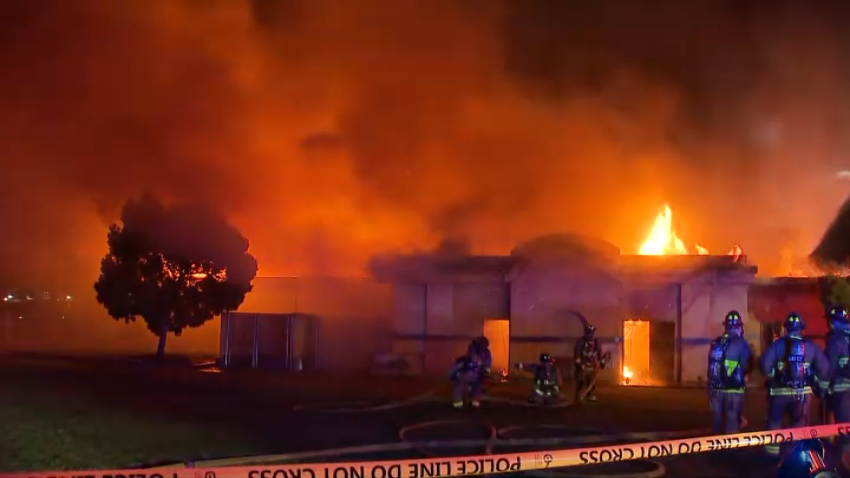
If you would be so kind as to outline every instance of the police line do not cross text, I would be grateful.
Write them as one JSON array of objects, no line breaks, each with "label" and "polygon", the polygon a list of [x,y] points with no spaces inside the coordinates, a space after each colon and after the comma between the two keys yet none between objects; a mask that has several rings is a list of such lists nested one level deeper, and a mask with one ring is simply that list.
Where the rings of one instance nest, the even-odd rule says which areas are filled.
[{"label": "police line do not cross text", "polygon": [[404,477],[415,478],[436,478],[518,471],[521,469],[521,458],[517,457],[513,461],[503,458],[482,458],[395,464],[386,466],[379,464],[346,465],[337,467],[327,466],[317,469],[312,467],[279,469],[256,469],[249,471],[248,478],[400,478]]}]

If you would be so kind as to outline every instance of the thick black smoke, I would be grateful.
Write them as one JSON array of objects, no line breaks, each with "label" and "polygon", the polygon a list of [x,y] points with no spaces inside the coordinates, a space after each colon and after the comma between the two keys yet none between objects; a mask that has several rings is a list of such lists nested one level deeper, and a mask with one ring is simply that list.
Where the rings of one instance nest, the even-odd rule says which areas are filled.
[{"label": "thick black smoke", "polygon": [[104,248],[105,229],[126,199],[146,189],[170,200],[207,200],[230,215],[249,239],[265,274],[358,273],[374,252],[431,249],[442,240],[468,241],[473,251],[503,254],[527,238],[555,231],[577,232],[607,240],[634,253],[663,202],[671,202],[680,235],[722,253],[736,241],[767,271],[793,235],[801,256],[813,245],[845,192],[833,175],[846,162],[849,119],[847,6],[816,2],[650,1],[503,1],[185,0],[81,0],[9,0],[0,7],[0,101],[0,204],[4,211],[4,233],[0,242],[1,273],[9,281],[91,283]]},{"label": "thick black smoke", "polygon": [[127,201],[122,208],[121,219],[123,228],[143,235],[151,240],[166,257],[179,260],[183,263],[211,264],[217,269],[226,269],[228,280],[241,284],[250,284],[256,274],[257,263],[254,257],[247,253],[250,242],[218,212],[210,208],[208,204],[196,202],[186,202],[169,205],[164,204],[152,194],[146,193],[137,199],[133,198]]},{"label": "thick black smoke", "polygon": [[835,218],[812,253],[811,257],[815,263],[825,270],[831,270],[846,271],[850,266],[850,198],[843,205]]}]

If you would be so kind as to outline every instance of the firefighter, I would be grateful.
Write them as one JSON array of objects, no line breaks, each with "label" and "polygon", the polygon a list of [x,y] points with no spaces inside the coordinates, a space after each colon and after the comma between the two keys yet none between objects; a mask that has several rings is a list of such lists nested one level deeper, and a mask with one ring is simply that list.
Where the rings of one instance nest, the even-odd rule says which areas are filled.
[{"label": "firefighter", "polygon": [[450,379],[453,383],[453,407],[462,408],[464,404],[464,398],[468,393],[472,407],[479,408],[481,397],[484,392],[484,382],[490,372],[492,357],[489,348],[490,342],[485,336],[479,336],[471,341],[464,356],[457,358],[454,365],[450,371]]},{"label": "firefighter", "polygon": [[[829,361],[831,376],[830,384],[826,398],[827,414],[834,415],[834,422],[839,423],[850,422],[850,362],[850,318],[845,308],[838,306],[828,306],[825,317],[829,320],[830,330],[827,336],[826,347],[826,355]],[[847,439],[841,439],[842,448],[848,448]]]},{"label": "firefighter", "polygon": [[[767,429],[772,430],[781,429],[784,416],[790,413],[793,427],[802,427],[808,425],[813,391],[825,391],[828,387],[829,362],[821,349],[811,340],[803,339],[801,334],[805,327],[805,323],[799,314],[791,312],[784,321],[785,335],[766,348],[761,361],[761,368],[766,378],[769,391],[768,404],[768,418]],[[769,453],[775,455],[779,453],[779,445],[769,445],[765,447]]]},{"label": "firefighter", "polygon": [[492,357],[491,352],[489,348],[490,342],[488,338],[483,336],[479,336],[473,340],[469,347],[474,349],[475,353],[480,357],[482,366],[481,371],[482,379],[491,373]]},{"label": "firefighter", "polygon": [[516,366],[521,370],[527,370],[534,373],[534,384],[532,392],[528,398],[529,403],[547,403],[552,400],[557,400],[559,396],[562,379],[561,375],[555,364],[554,360],[548,353],[541,353],[539,359],[538,363],[529,364],[519,363]]},{"label": "firefighter", "polygon": [[604,368],[605,364],[599,342],[595,337],[595,327],[591,324],[587,324],[584,329],[584,336],[576,342],[574,353],[576,385],[575,395],[575,399],[577,403],[582,399],[581,395],[585,388],[589,388],[586,392],[586,399],[591,402],[595,402],[596,398],[594,394],[595,386],[595,375],[599,368]]},{"label": "firefighter", "polygon": [[738,432],[740,423],[747,376],[750,370],[751,358],[751,351],[748,343],[743,338],[743,323],[739,312],[732,310],[726,316],[724,320],[724,333],[712,342],[709,350],[707,374],[710,392],[710,404],[712,412],[712,427],[715,434],[725,433],[732,434]]},{"label": "firefighter", "polygon": [[466,354],[456,359],[454,365],[450,370],[449,377],[453,384],[453,406],[457,409],[463,408],[465,398],[468,394],[472,406],[476,408],[480,406],[480,400],[482,392],[482,358],[477,347],[470,344]]}]

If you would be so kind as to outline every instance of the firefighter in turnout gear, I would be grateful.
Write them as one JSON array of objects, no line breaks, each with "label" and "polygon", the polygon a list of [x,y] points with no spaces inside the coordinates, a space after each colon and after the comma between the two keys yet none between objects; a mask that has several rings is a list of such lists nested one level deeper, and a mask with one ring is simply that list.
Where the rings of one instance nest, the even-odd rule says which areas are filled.
[{"label": "firefighter in turnout gear", "polygon": [[575,396],[576,403],[580,401],[582,392],[586,387],[590,387],[586,393],[586,400],[593,402],[597,400],[594,394],[595,384],[591,385],[595,379],[595,375],[599,368],[604,368],[605,365],[603,356],[598,339],[595,338],[595,327],[589,323],[584,329],[584,335],[581,339],[577,341],[574,352],[576,385]]},{"label": "firefighter in turnout gear", "polygon": [[712,412],[712,426],[714,434],[726,433],[731,434],[738,432],[740,423],[747,376],[750,371],[751,359],[751,351],[748,343],[743,338],[743,323],[739,312],[732,310],[726,316],[724,322],[725,333],[712,342],[709,350],[707,375],[710,389],[710,404]]},{"label": "firefighter in turnout gear", "polygon": [[449,374],[449,378],[453,383],[453,407],[458,408],[464,408],[464,399],[468,394],[471,405],[475,408],[479,407],[485,378],[490,371],[492,358],[489,349],[489,340],[485,337],[478,337],[469,344],[466,355],[457,358]]},{"label": "firefighter in turnout gear", "polygon": [[542,353],[539,358],[539,362],[531,364],[518,363],[517,366],[520,370],[528,370],[534,374],[534,388],[528,398],[529,403],[548,403],[559,398],[560,388],[562,384],[562,378],[553,358],[548,354]]},{"label": "firefighter in turnout gear", "polygon": [[482,378],[491,373],[492,357],[491,352],[489,348],[490,342],[488,338],[483,336],[480,336],[473,340],[469,347],[475,350],[481,359],[482,368],[481,371]]},{"label": "firefighter in turnout gear", "polygon": [[[831,376],[830,384],[826,401],[828,414],[834,415],[834,423],[843,423],[850,422],[850,362],[850,318],[845,308],[838,306],[828,306],[825,317],[829,320],[830,330],[827,336],[826,345],[826,355],[829,361]],[[839,441],[845,450],[845,454],[850,458],[848,447],[850,443],[842,436]]]},{"label": "firefighter in turnout gear", "polygon": [[480,406],[481,385],[480,386],[481,362],[481,358],[471,346],[465,355],[457,358],[454,365],[450,370],[449,377],[453,384],[453,406],[456,408],[463,408],[465,398],[468,393],[472,407],[476,407]]},{"label": "firefighter in turnout gear", "polygon": [[[829,362],[821,349],[811,340],[803,339],[801,334],[805,327],[804,321],[795,311],[787,316],[784,323],[785,335],[766,348],[761,361],[761,369],[767,379],[767,385],[769,390],[768,417],[767,429],[772,430],[781,429],[784,416],[790,413],[792,421],[791,427],[802,427],[808,425],[813,391],[826,391],[829,385]],[[779,445],[769,445],[765,447],[770,454],[779,454]]]}]

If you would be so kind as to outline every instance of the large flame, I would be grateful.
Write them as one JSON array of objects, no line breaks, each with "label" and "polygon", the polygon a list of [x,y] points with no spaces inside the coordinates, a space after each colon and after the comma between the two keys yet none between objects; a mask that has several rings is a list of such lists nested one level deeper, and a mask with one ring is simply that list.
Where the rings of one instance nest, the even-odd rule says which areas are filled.
[{"label": "large flame", "polygon": [[[709,255],[709,250],[699,244],[695,244],[692,253],[685,244],[674,232],[672,220],[672,211],[669,205],[665,204],[663,210],[657,217],[651,231],[639,249],[639,255]],[[742,248],[735,243],[727,255],[733,256],[736,262],[742,259],[744,254]]]},{"label": "large flame", "polygon": [[[675,234],[672,224],[672,211],[669,205],[665,204],[664,209],[658,216],[647,238],[641,246],[639,252],[640,255],[686,255],[693,254],[685,245],[683,241]],[[708,255],[710,251],[696,243],[695,245],[695,253],[699,255]]]}]

